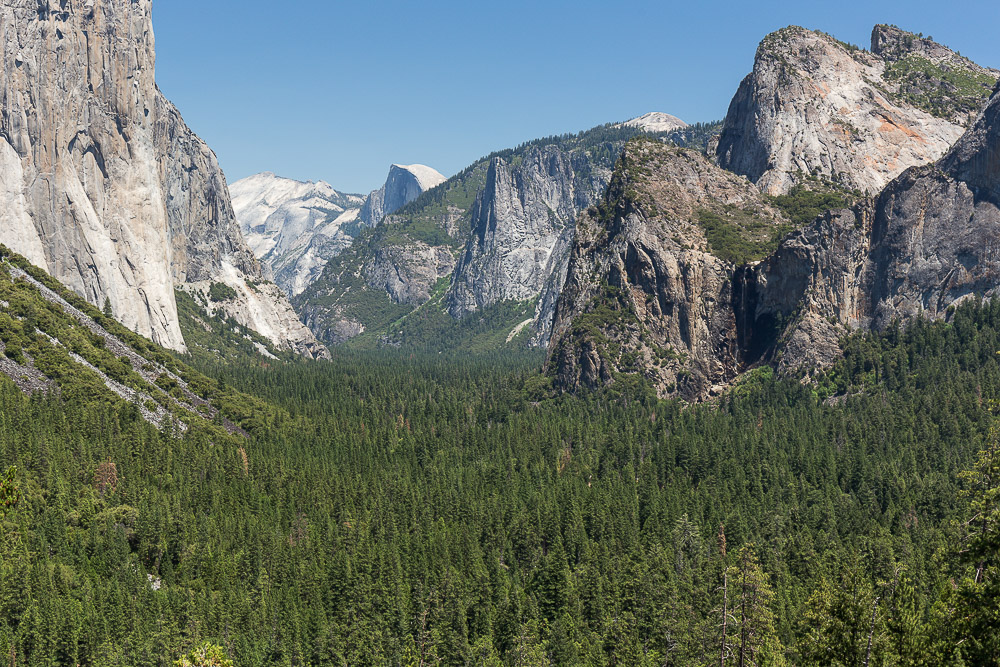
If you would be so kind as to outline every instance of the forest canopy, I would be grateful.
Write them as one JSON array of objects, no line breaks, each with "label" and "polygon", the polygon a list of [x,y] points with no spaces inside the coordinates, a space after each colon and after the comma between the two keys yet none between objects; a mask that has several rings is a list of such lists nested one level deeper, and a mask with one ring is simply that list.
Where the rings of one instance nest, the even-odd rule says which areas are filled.
[{"label": "forest canopy", "polygon": [[211,430],[159,431],[125,403],[69,401],[57,396],[24,396],[10,381],[0,381],[0,464],[18,495],[0,524],[0,660],[21,665],[171,665],[200,652],[237,665],[482,664],[590,664],[653,665],[746,664],[992,664],[999,650],[997,630],[1000,449],[993,406],[1000,386],[1000,305],[967,304],[948,323],[925,323],[845,340],[845,359],[810,386],[758,370],[722,399],[698,407],[660,401],[640,384],[573,396],[538,391],[538,359],[513,355],[466,357],[403,355],[389,351],[339,353],[332,363],[278,362],[205,367],[227,391],[254,394],[259,411],[247,436],[214,442]]}]

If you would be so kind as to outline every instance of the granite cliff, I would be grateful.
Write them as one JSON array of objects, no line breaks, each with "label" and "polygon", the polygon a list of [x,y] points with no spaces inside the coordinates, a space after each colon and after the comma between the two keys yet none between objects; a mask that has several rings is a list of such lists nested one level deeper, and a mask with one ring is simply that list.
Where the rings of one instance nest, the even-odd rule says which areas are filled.
[{"label": "granite cliff", "polygon": [[[550,283],[558,291],[565,277],[569,247],[572,241],[575,219],[579,212],[594,202],[607,183],[611,172],[604,166],[594,169],[586,153],[561,150],[553,144],[526,152],[516,166],[498,156],[489,163],[485,185],[474,203],[471,219],[472,231],[456,266],[447,298],[447,308],[453,317],[460,318],[503,301],[535,300]],[[546,335],[551,315],[542,309],[538,311],[539,329]]]},{"label": "granite cliff", "polygon": [[[744,284],[751,286],[743,301],[747,306],[747,338],[757,355],[770,352],[782,370],[801,372],[823,367],[839,355],[838,339],[843,333],[861,328],[883,329],[894,322],[904,323],[918,317],[948,318],[951,307],[969,298],[994,296],[1000,288],[1000,262],[997,251],[1000,220],[1000,86],[988,106],[948,155],[935,164],[910,169],[887,186],[879,195],[850,210],[833,211],[787,239],[772,257],[748,270]],[[788,322],[783,330],[775,331],[774,322]]]},{"label": "granite cliff", "polygon": [[[661,394],[700,400],[719,392],[739,374],[760,364],[772,364],[783,374],[800,378],[826,367],[841,355],[840,339],[858,330],[880,330],[918,318],[945,319],[966,299],[995,297],[1000,289],[1000,186],[1000,85],[971,126],[939,162],[909,168],[874,196],[862,199],[852,208],[829,211],[785,237],[788,225],[772,205],[783,200],[765,196],[742,178],[729,189],[724,186],[734,175],[700,165],[696,175],[682,165],[688,156],[659,147],[629,145],[601,206],[580,217],[566,286],[559,300],[548,373],[563,390],[606,385],[635,373],[650,379]],[[753,237],[753,230],[772,230],[771,246]]]},{"label": "granite cliff", "polygon": [[607,385],[624,373],[639,373],[653,382],[664,396],[676,394],[689,398],[704,397],[734,379],[742,367],[733,306],[734,242],[762,255],[788,227],[788,221],[751,182],[719,168],[700,152],[635,139],[626,146],[603,201],[580,216],[569,262],[568,276],[556,308],[549,365],[563,388]]},{"label": "granite cliff", "polygon": [[249,284],[264,280],[260,266],[243,239],[232,211],[225,179],[211,150],[190,130],[156,86],[151,0],[9,0],[0,7],[0,41],[4,74],[0,84],[0,240],[95,304],[108,303],[116,317],[129,327],[163,345],[181,351],[185,346],[178,322],[174,288],[207,292],[211,284],[224,281],[238,295],[222,306],[241,323],[270,337],[280,347],[311,355],[326,354],[277,290],[254,289]]},{"label": "granite cliff", "polygon": [[752,73],[744,79],[731,103],[716,151],[720,166],[746,176],[769,194],[784,194],[811,175],[824,177],[846,189],[874,195],[905,169],[937,160],[952,146],[985,102],[1000,73],[977,65],[941,45],[890,26],[875,26],[870,52],[818,32],[792,26],[767,36],[758,48]]}]

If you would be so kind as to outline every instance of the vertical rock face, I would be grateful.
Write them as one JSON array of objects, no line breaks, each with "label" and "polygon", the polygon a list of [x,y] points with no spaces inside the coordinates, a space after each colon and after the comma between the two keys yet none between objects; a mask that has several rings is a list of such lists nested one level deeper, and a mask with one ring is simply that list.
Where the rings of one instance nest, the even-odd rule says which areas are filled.
[{"label": "vertical rock face", "polygon": [[424,165],[394,165],[391,167],[386,181],[382,188],[371,193],[362,206],[358,219],[360,224],[371,226],[377,225],[386,217],[414,200],[424,192],[444,182],[446,178],[435,170]]},{"label": "vertical rock face", "polygon": [[831,212],[804,229],[787,237],[775,253],[759,264],[738,268],[734,285],[734,305],[739,340],[745,365],[774,360],[782,374],[824,367],[840,356],[839,338],[851,330],[870,323],[870,301],[867,275],[862,269],[870,250],[872,216],[869,207],[860,207],[857,212],[846,210]]},{"label": "vertical rock face", "polygon": [[1000,88],[986,110],[946,157],[935,165],[911,169],[895,180],[878,197],[851,211],[832,212],[786,240],[774,255],[751,271],[750,319],[757,330],[749,334],[765,347],[775,321],[791,321],[782,335],[782,347],[776,350],[780,368],[791,371],[825,366],[839,355],[838,337],[844,332],[860,328],[884,328],[894,321],[906,322],[918,317],[947,318],[949,307],[974,296],[994,297],[1000,289],[1000,193],[997,189],[1000,166]]},{"label": "vertical rock face", "polygon": [[714,165],[700,153],[640,140],[627,145],[603,202],[579,217],[565,286],[557,304],[550,353],[550,364],[562,388],[605,385],[624,372],[638,372],[654,382],[661,394],[698,398],[736,377],[741,361],[733,296],[734,263],[723,258],[705,221],[726,221],[729,231],[749,243],[788,222],[769,206],[755,185]]},{"label": "vertical rock face", "polygon": [[1000,84],[994,91],[990,103],[969,130],[942,161],[941,169],[956,179],[966,183],[979,198],[989,200],[996,204],[1000,204]]},{"label": "vertical rock face", "polygon": [[824,34],[797,27],[787,28],[767,36],[757,51],[753,72],[742,83],[730,106],[717,149],[719,165],[746,176],[770,194],[783,194],[810,175],[820,175],[851,189],[874,194],[909,167],[930,163],[940,158],[961,135],[971,116],[980,109],[1000,73],[979,67],[942,46],[892,28],[880,26],[874,30],[872,52],[862,51]]},{"label": "vertical rock face", "polygon": [[[227,187],[214,155],[186,125],[155,85],[151,0],[9,0],[0,7],[0,45],[4,72],[0,85],[0,239],[100,307],[107,298],[117,318],[136,331],[174,349],[184,349],[174,298],[174,287],[225,279],[241,284],[261,278],[260,267],[242,239],[231,208]],[[286,301],[263,299],[243,323],[257,330],[259,322],[282,323],[273,329],[278,346],[307,351],[316,341],[295,319]]]},{"label": "vertical rock face", "polygon": [[169,231],[165,191],[158,164],[157,91],[153,77],[154,61],[149,2],[55,2],[31,0],[13,0],[0,7],[4,75],[0,83],[0,141],[8,212],[1,239],[97,305],[107,298],[123,323],[169,347],[184,348],[173,298],[171,251],[174,239]]},{"label": "vertical rock face", "polygon": [[404,246],[388,244],[376,249],[373,257],[365,265],[363,271],[368,285],[386,293],[394,303],[417,307],[430,299],[432,290],[437,281],[451,274],[455,266],[454,255],[446,248],[414,240]]},{"label": "vertical rock face", "polygon": [[[515,166],[498,156],[489,165],[485,186],[478,195],[472,210],[472,232],[454,274],[448,301],[449,312],[455,319],[502,301],[521,301],[537,298],[548,286],[557,293],[564,280],[576,215],[597,199],[610,178],[610,168],[593,168],[588,156],[581,152],[565,152],[553,144],[527,151]],[[552,316],[551,303],[543,299],[536,317],[538,331],[546,338]]]}]

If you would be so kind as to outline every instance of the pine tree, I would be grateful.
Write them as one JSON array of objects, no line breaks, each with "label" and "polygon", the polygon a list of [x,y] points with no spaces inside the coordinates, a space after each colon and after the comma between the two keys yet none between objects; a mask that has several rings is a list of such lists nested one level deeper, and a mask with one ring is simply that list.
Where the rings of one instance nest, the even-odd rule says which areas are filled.
[{"label": "pine tree", "polygon": [[177,667],[234,667],[234,662],[227,657],[223,648],[209,642],[207,642],[194,649],[173,664]]},{"label": "pine tree", "polygon": [[14,480],[18,469],[14,466],[10,466],[0,478],[0,519],[2,519],[11,509],[17,505],[20,499],[20,491]]},{"label": "pine tree", "polygon": [[978,454],[974,467],[961,475],[968,485],[963,494],[968,500],[967,519],[964,524],[967,537],[966,547],[962,554],[963,560],[972,569],[962,585],[960,606],[962,630],[968,640],[966,654],[981,664],[993,664],[1000,654],[1000,464],[1000,417],[994,416],[984,447]]},{"label": "pine tree", "polygon": [[746,667],[783,664],[782,648],[775,632],[772,607],[774,594],[757,558],[752,544],[746,544],[739,550],[736,563],[731,569],[733,588],[733,614],[735,621],[733,636],[734,652],[738,667]]}]

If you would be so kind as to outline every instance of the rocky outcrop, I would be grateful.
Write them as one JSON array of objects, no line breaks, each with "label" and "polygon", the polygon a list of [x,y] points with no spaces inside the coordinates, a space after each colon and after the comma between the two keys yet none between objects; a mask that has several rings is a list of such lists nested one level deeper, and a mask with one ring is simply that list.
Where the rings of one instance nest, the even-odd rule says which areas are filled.
[{"label": "rocky outcrop", "polygon": [[[528,150],[515,165],[497,156],[490,162],[484,187],[478,195],[472,210],[472,232],[454,274],[447,301],[450,314],[456,319],[503,301],[535,300],[547,286],[558,292],[564,279],[576,215],[598,199],[610,179],[611,171],[608,167],[594,167],[587,153],[564,151],[554,144]],[[546,338],[553,314],[552,304],[543,300],[536,316],[536,325],[541,341]]]},{"label": "rocky outcrop", "polygon": [[[231,208],[226,183],[213,153],[185,124],[176,110],[155,87],[151,0],[11,0],[0,5],[0,36],[4,73],[0,85],[0,239],[99,307],[108,301],[116,317],[132,329],[176,350],[184,349],[174,298],[174,286],[213,280],[234,282],[233,288],[262,278],[260,266],[243,240]],[[264,327],[264,314],[287,313],[287,300],[265,300],[245,313],[235,308],[233,314],[250,328]],[[280,347],[308,352],[316,340],[301,328],[274,342]]]},{"label": "rocky outcrop", "polygon": [[392,234],[391,227],[380,228],[373,237],[362,237],[342,254],[332,259],[320,279],[295,300],[299,315],[309,328],[328,344],[340,344],[364,333],[372,327],[393,321],[414,307],[425,304],[440,281],[452,273],[456,262],[453,252],[449,247],[430,244],[419,240],[394,241],[385,237]]},{"label": "rocky outcrop", "polygon": [[[271,341],[296,341],[292,351],[312,359],[329,358],[329,351],[317,341],[309,329],[299,318],[278,286],[274,283],[246,281],[230,267],[224,265],[222,276],[216,276],[217,280],[186,283],[180,288],[190,293],[199,295],[198,301],[205,305],[208,315],[224,314],[240,323],[253,322],[255,331]],[[234,296],[216,300],[212,298],[213,287],[220,282],[233,289]]]},{"label": "rocky outcrop", "polygon": [[640,373],[652,381],[662,395],[679,395],[690,399],[705,397],[740,373],[741,361],[733,303],[734,263],[720,257],[720,238],[710,232],[711,224],[725,224],[729,234],[748,244],[767,238],[788,221],[767,203],[759,190],[745,180],[714,165],[701,153],[647,141],[633,141],[626,148],[602,203],[584,213],[578,221],[566,282],[556,308],[549,365],[561,388],[597,387],[613,382],[621,373]]},{"label": "rocky outcrop", "polygon": [[[969,119],[969,108],[946,104],[935,106],[924,99],[961,98],[967,106],[975,96],[967,90],[953,90],[956,78],[941,69],[944,63],[954,71],[970,62],[945,48],[901,31],[881,26],[874,30],[872,52],[864,51],[823,34],[794,26],[767,36],[757,51],[753,72],[744,79],[730,106],[716,151],[719,165],[749,178],[769,194],[783,194],[812,175],[822,176],[848,189],[874,194],[909,167],[931,163],[941,157],[961,135]],[[995,83],[997,73],[978,67],[976,75]],[[979,88],[978,105],[984,104],[990,88]]]},{"label": "rocky outcrop", "polygon": [[330,257],[335,256],[352,242],[354,226],[364,200],[361,196],[338,192],[325,182],[303,182],[279,177],[267,171],[233,183],[230,188],[235,214],[250,248],[272,274],[276,283],[290,296],[299,294],[320,275]]},{"label": "rocky outcrop", "polygon": [[744,284],[751,285],[743,301],[748,305],[746,338],[757,354],[766,356],[770,348],[781,370],[798,372],[826,366],[841,353],[837,341],[841,333],[862,328],[882,329],[895,321],[904,323],[920,316],[932,319],[947,317],[950,307],[975,296],[992,297],[1000,288],[1000,253],[996,252],[1000,229],[1000,91],[999,87],[987,109],[944,159],[935,165],[911,169],[891,183],[878,197],[850,211],[832,212],[788,239],[769,260],[749,270]]},{"label": "rocky outcrop", "polygon": [[826,367],[841,354],[839,339],[851,330],[870,323],[868,290],[862,269],[870,250],[871,215],[868,207],[862,206],[856,211],[831,211],[811,225],[789,236],[772,256],[755,265],[740,267],[734,275],[734,308],[738,339],[745,367],[760,362],[774,362],[783,374],[803,372]]},{"label": "rocky outcrop", "polygon": [[363,272],[367,277],[368,286],[382,290],[396,303],[414,306],[423,304],[430,298],[431,292],[437,281],[451,274],[455,266],[454,255],[446,248],[415,240],[403,245],[386,245],[378,248],[370,262],[366,263]]},{"label": "rocky outcrop", "polygon": [[941,162],[942,171],[963,182],[974,192],[978,199],[987,200],[1000,205],[1000,84],[994,91],[990,102],[969,130]]},{"label": "rocky outcrop", "polygon": [[[703,239],[688,210],[714,205],[717,217],[752,202],[755,190],[726,189],[725,180],[701,167],[697,175],[683,165],[682,152],[643,158],[634,148],[623,157],[623,177],[616,176],[602,207],[581,217],[566,285],[557,309],[556,328],[550,353],[550,369],[561,387],[599,386],[616,380],[623,373],[640,373],[654,382],[660,392],[699,400],[720,390],[742,371],[762,363],[774,364],[783,376],[801,377],[827,367],[841,355],[841,337],[857,330],[878,330],[919,318],[946,319],[961,301],[1000,294],[1000,189],[1000,85],[985,110],[945,157],[935,164],[908,169],[877,195],[848,210],[831,211],[789,235],[764,260],[729,264],[718,259],[712,232]],[[762,219],[775,214],[759,202],[755,214]],[[702,223],[713,217],[697,214],[703,232],[712,231]]]},{"label": "rocky outcrop", "polygon": [[385,184],[378,190],[371,193],[365,201],[358,216],[359,224],[371,227],[378,224],[386,217],[416,199],[424,192],[444,182],[446,178],[434,169],[423,165],[398,165],[394,164],[390,168]]},{"label": "rocky outcrop", "polygon": [[897,99],[906,101],[933,114],[967,127],[977,116],[1000,76],[1000,71],[981,66],[927,37],[910,33],[889,25],[878,25],[872,30],[871,51],[887,63],[884,78],[894,84],[891,92]]}]

